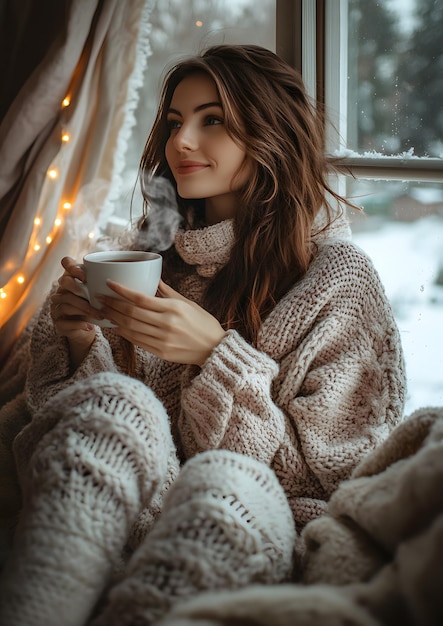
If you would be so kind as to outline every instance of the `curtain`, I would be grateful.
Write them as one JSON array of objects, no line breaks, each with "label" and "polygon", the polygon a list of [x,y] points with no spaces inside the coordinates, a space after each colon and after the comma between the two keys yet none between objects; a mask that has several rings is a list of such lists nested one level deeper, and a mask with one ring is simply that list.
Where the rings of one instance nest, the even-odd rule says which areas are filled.
[{"label": "curtain", "polygon": [[[11,48],[10,68],[4,74],[12,80],[14,61],[24,81],[21,87],[11,83],[1,92],[0,105],[5,111],[0,123],[0,366],[4,363],[15,341],[41,303],[51,284],[61,273],[60,259],[66,255],[77,257],[88,249],[97,221],[110,213],[122,182],[124,158],[132,127],[140,87],[149,54],[149,22],[152,0],[81,0],[59,1],[55,10],[53,1],[40,3],[39,24],[48,23],[47,34],[52,38],[45,49],[36,45],[34,61],[33,50],[26,46],[26,56]],[[23,11],[23,19],[29,22],[16,33],[21,45],[26,44],[26,33],[34,31],[30,19],[36,19],[34,11]],[[0,55],[5,56],[5,38]],[[28,8],[33,2],[23,2]],[[30,58],[27,64],[22,58]]]}]

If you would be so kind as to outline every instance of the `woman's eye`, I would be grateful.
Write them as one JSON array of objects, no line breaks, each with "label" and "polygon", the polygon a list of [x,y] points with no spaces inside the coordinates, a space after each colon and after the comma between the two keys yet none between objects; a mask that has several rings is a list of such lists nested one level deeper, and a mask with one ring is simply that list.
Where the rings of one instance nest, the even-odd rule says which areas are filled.
[{"label": "woman's eye", "polygon": [[177,129],[181,127],[181,122],[177,120],[171,119],[169,120],[167,120],[167,126],[170,131]]},{"label": "woman's eye", "polygon": [[223,120],[221,118],[214,116],[207,116],[205,119],[205,125],[214,125],[223,124]]}]

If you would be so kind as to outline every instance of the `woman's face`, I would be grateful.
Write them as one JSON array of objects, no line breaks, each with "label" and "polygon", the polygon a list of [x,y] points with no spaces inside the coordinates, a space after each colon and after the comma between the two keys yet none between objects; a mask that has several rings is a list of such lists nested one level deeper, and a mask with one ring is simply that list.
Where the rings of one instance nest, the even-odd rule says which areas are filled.
[{"label": "woman's face", "polygon": [[166,144],[165,155],[169,166],[177,184],[178,193],[182,198],[193,199],[205,199],[206,222],[210,224],[233,217],[237,209],[238,203],[237,191],[245,179],[246,171],[240,177],[236,176],[245,159],[246,153],[243,147],[238,145],[227,132],[224,123],[224,114],[214,81],[203,72],[183,79],[175,89],[167,115],[170,134]]}]

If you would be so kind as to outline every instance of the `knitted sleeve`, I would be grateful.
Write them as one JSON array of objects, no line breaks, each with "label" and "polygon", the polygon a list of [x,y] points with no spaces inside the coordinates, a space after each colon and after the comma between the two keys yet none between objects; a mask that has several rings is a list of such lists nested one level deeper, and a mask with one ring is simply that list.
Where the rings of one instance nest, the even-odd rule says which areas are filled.
[{"label": "knitted sleeve", "polygon": [[109,344],[98,327],[96,338],[87,356],[79,367],[73,374],[70,370],[69,349],[66,338],[57,336],[50,315],[50,301],[49,296],[43,304],[39,315],[33,328],[30,346],[30,361],[28,367],[26,390],[27,403],[32,414],[38,411],[48,399],[67,386],[92,374],[102,371],[117,371],[112,351]]},{"label": "knitted sleeve", "polygon": [[283,412],[271,399],[271,385],[279,370],[277,363],[266,354],[254,348],[235,331],[228,331],[225,337],[213,351],[198,375],[192,379],[193,371],[190,367],[183,377],[182,410],[179,425],[183,447],[188,457],[204,450],[214,448],[223,448],[249,455],[269,465],[275,453],[282,441],[285,428],[285,418]]}]

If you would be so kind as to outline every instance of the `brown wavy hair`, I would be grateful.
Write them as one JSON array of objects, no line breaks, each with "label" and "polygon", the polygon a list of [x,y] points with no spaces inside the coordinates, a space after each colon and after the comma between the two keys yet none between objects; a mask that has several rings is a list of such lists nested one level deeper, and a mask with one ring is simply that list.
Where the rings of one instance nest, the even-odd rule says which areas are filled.
[{"label": "brown wavy hair", "polygon": [[[234,140],[244,146],[249,174],[247,181],[239,191],[238,209],[234,218],[235,239],[229,261],[209,282],[205,294],[204,306],[227,328],[235,328],[250,341],[254,342],[264,319],[283,295],[306,273],[313,255],[312,232],[313,221],[321,206],[325,207],[330,221],[332,214],[328,194],[340,203],[350,204],[330,188],[327,178],[334,164],[324,152],[324,117],[307,96],[300,74],[270,50],[254,45],[215,45],[198,56],[180,61],[166,73],[157,115],[143,153],[140,165],[140,178],[146,213],[149,205],[149,175],[158,175],[167,178],[176,190],[175,180],[165,158],[165,148],[169,135],[167,113],[175,88],[185,77],[203,72],[214,80],[221,102],[226,130]],[[186,227],[190,226],[188,218],[190,211],[196,219],[204,219],[204,201],[179,198],[177,193],[177,202]],[[172,247],[164,254],[165,280],[174,283],[177,275],[186,270]],[[150,221],[143,218],[141,228]]]}]

